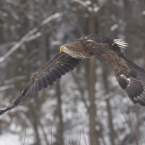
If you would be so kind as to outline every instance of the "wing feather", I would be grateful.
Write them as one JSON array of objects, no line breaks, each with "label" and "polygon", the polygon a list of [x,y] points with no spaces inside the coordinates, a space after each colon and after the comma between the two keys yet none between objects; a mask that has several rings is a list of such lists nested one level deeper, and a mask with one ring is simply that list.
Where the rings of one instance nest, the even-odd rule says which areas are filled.
[{"label": "wing feather", "polygon": [[66,67],[62,65],[59,66],[63,69],[64,73],[69,72],[69,69]]},{"label": "wing feather", "polygon": [[35,83],[35,89],[36,87],[35,91],[40,91],[42,89],[40,85],[39,84],[39,80],[36,80]]},{"label": "wing feather", "polygon": [[44,88],[48,87],[48,86],[53,84],[57,79],[61,78],[61,76],[68,72],[70,71],[68,70],[73,70],[76,65],[79,64],[80,59],[78,59],[74,58],[63,52],[60,52],[51,60],[39,69],[34,75],[28,84],[22,92],[10,107],[5,108],[7,109],[1,110],[0,111],[0,115],[7,111],[12,109],[18,105],[19,103],[24,101],[31,96],[34,92],[39,91]]},{"label": "wing feather", "polygon": [[144,95],[145,89],[145,83],[140,80],[137,79],[139,78],[134,78],[130,77],[128,78],[124,75],[125,76],[121,75],[117,77],[118,82],[123,89],[125,89],[128,95],[128,96],[130,99],[134,104],[138,103],[143,106],[145,106],[145,93]]},{"label": "wing feather", "polygon": [[49,75],[51,74],[48,74],[45,76],[48,81],[48,85],[53,85],[53,78]]},{"label": "wing feather", "polygon": [[145,82],[145,70],[141,68],[134,63],[132,63],[132,62],[128,60],[124,57],[124,58],[130,67],[136,71],[137,73],[137,78],[142,81]]},{"label": "wing feather", "polygon": [[41,81],[43,84],[43,88],[47,88],[48,87],[48,83],[45,77],[43,77],[42,76]]}]

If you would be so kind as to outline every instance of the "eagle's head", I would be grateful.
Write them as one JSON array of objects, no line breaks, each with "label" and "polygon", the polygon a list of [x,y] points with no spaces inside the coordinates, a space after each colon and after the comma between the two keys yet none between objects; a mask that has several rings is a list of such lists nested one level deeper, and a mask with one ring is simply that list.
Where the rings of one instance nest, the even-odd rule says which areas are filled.
[{"label": "eagle's head", "polygon": [[66,52],[71,51],[71,47],[69,45],[65,44],[61,46],[60,49],[60,53],[62,51],[68,53]]},{"label": "eagle's head", "polygon": [[77,58],[76,54],[77,55],[79,53],[79,49],[76,48],[74,44],[70,43],[72,44],[65,44],[60,47],[60,52],[62,52],[62,51],[68,54],[73,57]]},{"label": "eagle's head", "polygon": [[60,53],[62,51],[72,56],[73,51],[74,51],[73,45],[67,44],[65,44],[61,46],[60,49]]},{"label": "eagle's head", "polygon": [[89,55],[91,54],[87,52],[89,51],[85,51],[88,49],[89,50],[90,45],[88,45],[92,42],[88,40],[88,42],[85,38],[81,38],[79,39],[78,39],[68,44],[65,44],[60,47],[60,52],[62,52],[62,51],[66,53],[75,58],[80,59],[88,58],[92,56],[93,55]]}]

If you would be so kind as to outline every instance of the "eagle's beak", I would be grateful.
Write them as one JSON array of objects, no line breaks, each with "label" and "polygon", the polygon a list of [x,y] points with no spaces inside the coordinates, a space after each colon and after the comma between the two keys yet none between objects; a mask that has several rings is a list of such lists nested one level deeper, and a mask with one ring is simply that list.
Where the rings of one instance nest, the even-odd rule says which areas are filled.
[{"label": "eagle's beak", "polygon": [[66,46],[65,46],[61,46],[60,48],[60,52],[68,49],[67,48]]}]

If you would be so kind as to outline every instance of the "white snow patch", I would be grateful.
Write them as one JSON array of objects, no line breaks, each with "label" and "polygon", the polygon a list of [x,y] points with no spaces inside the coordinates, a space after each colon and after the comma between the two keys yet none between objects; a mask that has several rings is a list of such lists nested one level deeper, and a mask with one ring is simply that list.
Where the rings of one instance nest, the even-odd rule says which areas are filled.
[{"label": "white snow patch", "polygon": [[72,0],[72,1],[76,2],[85,7],[89,7],[87,6],[91,4],[91,1],[89,0],[85,1],[79,0]]},{"label": "white snow patch", "polygon": [[9,79],[4,81],[4,84],[7,84],[14,83],[14,82],[26,79],[26,76],[22,75],[20,76],[18,76],[14,78]]},{"label": "white snow patch", "polygon": [[13,11],[11,11],[11,15],[12,15],[14,19],[18,21],[19,20],[19,16]]},{"label": "white snow patch", "polygon": [[86,1],[86,4],[89,5],[91,4],[91,1],[87,0],[89,1]]},{"label": "white snow patch", "polygon": [[141,14],[145,15],[145,10],[141,12],[143,13]]},{"label": "white snow patch", "polygon": [[27,42],[31,41],[41,36],[42,34],[39,32],[37,32],[37,33],[29,37],[28,41],[27,39],[26,42]]},{"label": "white snow patch", "polygon": [[0,145],[20,145],[21,143],[19,140],[19,136],[14,134],[7,133],[0,136]]},{"label": "white snow patch", "polygon": [[51,45],[60,45],[62,43],[59,41],[52,41]]},{"label": "white snow patch", "polygon": [[61,13],[56,13],[56,14],[49,16],[49,17],[42,21],[41,25],[45,25],[46,24],[54,19],[61,17],[63,14]]},{"label": "white snow patch", "polygon": [[[19,42],[18,42],[11,48],[10,49],[8,52],[1,57],[0,58],[0,63],[4,61],[6,59],[15,51],[19,48],[21,47],[19,46],[22,46],[28,39],[29,41],[30,36],[34,35],[34,32],[35,34],[38,30],[38,27],[36,27],[26,33],[20,40]],[[64,14],[60,13],[55,13],[55,14],[50,16],[41,22],[40,27],[44,26],[45,25],[51,21],[57,18],[59,18]]]},{"label": "white snow patch", "polygon": [[98,12],[98,11],[100,8],[96,6],[95,8],[94,6],[94,12]]},{"label": "white snow patch", "polygon": [[3,91],[5,91],[6,90],[14,87],[15,86],[11,84],[9,85],[8,85],[0,87],[0,92]]},{"label": "white snow patch", "polygon": [[118,28],[118,24],[113,24],[115,25],[111,26],[110,30],[113,31],[117,29]]}]

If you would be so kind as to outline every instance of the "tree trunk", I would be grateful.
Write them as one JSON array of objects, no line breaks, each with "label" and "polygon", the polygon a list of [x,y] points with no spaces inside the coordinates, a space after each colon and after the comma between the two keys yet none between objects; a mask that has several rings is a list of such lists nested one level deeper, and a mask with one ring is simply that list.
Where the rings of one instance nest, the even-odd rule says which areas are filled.
[{"label": "tree trunk", "polygon": [[64,145],[64,139],[63,135],[64,131],[63,119],[62,108],[61,93],[60,86],[60,81],[58,80],[56,84],[56,91],[57,101],[57,105],[58,109],[57,107],[57,113],[59,120],[57,131],[56,138],[56,143],[54,144],[59,145]]},{"label": "tree trunk", "polygon": [[90,102],[89,113],[90,129],[90,134],[89,132],[90,140],[90,145],[99,145],[98,137],[96,129],[96,114],[97,116],[96,111],[95,96],[95,88],[96,76],[95,72],[96,62],[96,57],[92,57],[94,58],[91,58],[90,63],[90,81],[89,85],[90,83],[89,94],[89,100]]},{"label": "tree trunk", "polygon": [[39,133],[39,127],[38,129],[39,125],[38,120],[39,119],[35,110],[35,108],[32,103],[29,105],[29,107],[31,112],[32,118],[32,123],[34,131],[35,138],[35,142],[34,145],[41,145]]},{"label": "tree trunk", "polygon": [[[89,76],[90,74],[89,79],[89,100],[90,104],[89,111],[89,122],[90,120],[89,125],[90,129],[89,131],[90,145],[99,145],[98,134],[96,128],[97,123],[96,120],[96,115],[97,117],[96,111],[96,107],[97,109],[95,102],[95,91],[96,75],[95,71],[96,69],[96,57],[94,57],[90,59],[90,69]],[[95,24],[96,20],[95,13],[92,11],[91,13],[90,11],[89,27],[89,33],[92,34],[96,32],[95,29],[96,31]],[[94,0],[91,0],[92,4],[93,4],[94,4]],[[93,9],[93,5],[92,6]]]},{"label": "tree trunk", "polygon": [[[113,121],[111,120],[113,120],[111,107],[109,99],[109,97],[106,101],[107,108],[105,109],[107,109],[108,117],[108,121],[109,131],[110,129],[109,134],[111,145],[115,145],[115,133],[113,125]],[[105,92],[105,95],[109,93],[109,86],[107,78],[108,74],[108,67],[105,67],[107,66],[103,63],[102,62],[103,66],[103,77],[102,75]]]}]

